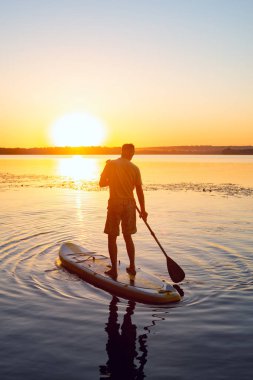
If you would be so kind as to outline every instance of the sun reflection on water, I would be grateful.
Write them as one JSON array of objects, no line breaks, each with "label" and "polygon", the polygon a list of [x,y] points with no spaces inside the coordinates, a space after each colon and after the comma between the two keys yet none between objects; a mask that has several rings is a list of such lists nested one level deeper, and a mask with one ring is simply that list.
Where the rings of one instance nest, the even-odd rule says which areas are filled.
[{"label": "sun reflection on water", "polygon": [[76,182],[81,181],[93,181],[98,179],[99,173],[99,167],[96,158],[91,158],[80,156],[74,156],[72,157],[66,157],[58,159],[58,173],[60,176],[64,176],[69,178]]},{"label": "sun reflection on water", "polygon": [[84,218],[82,210],[82,202],[81,197],[79,191],[76,195],[75,199],[76,207],[75,206],[76,210],[76,214],[79,221],[79,222],[83,222],[84,220]]}]

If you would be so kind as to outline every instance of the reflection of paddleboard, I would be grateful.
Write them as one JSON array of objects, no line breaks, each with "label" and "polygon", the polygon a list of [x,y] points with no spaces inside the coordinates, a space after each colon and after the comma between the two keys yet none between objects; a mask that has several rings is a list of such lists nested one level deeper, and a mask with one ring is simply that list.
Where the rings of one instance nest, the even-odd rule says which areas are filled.
[{"label": "reflection of paddleboard", "polygon": [[118,275],[117,279],[113,279],[107,275],[104,274],[110,264],[110,259],[106,256],[91,252],[85,248],[69,242],[66,242],[60,248],[59,255],[63,266],[71,272],[76,274],[89,283],[97,287],[123,298],[132,299],[143,303],[160,304],[165,304],[180,301],[181,297],[174,287],[164,281],[163,281],[138,269],[135,276],[129,275],[126,271],[126,267],[122,262],[118,267]]}]

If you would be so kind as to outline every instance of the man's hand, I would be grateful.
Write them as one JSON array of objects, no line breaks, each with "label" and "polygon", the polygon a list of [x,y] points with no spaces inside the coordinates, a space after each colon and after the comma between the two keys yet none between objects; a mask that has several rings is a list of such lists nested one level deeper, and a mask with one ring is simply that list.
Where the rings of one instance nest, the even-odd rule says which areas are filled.
[{"label": "man's hand", "polygon": [[141,219],[142,218],[145,222],[147,221],[148,213],[145,211],[141,211],[139,215]]}]

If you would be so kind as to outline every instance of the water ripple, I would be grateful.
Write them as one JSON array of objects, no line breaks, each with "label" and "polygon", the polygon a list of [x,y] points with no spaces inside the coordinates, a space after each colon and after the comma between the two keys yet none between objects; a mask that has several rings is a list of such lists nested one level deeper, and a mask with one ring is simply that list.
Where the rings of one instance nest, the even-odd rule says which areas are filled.
[{"label": "water ripple", "polygon": [[[105,191],[99,188],[97,181],[77,180],[63,176],[33,175],[18,175],[2,172],[0,175],[0,190],[5,190],[21,188],[57,188],[73,190],[92,191]],[[253,196],[253,188],[232,183],[223,183],[219,184],[199,182],[198,183],[186,182],[181,182],[179,183],[166,183],[168,184],[151,183],[144,186],[144,191],[187,191],[202,192],[210,194],[219,194],[223,196],[244,197],[248,197]]]},{"label": "water ripple", "polygon": [[[97,304],[107,304],[110,297],[107,293],[88,284],[68,272],[59,265],[58,258],[58,251],[61,244],[66,241],[74,241],[77,235],[83,236],[82,244],[86,242],[99,250],[106,245],[101,236],[94,244],[94,233],[97,237],[97,219],[93,217],[97,212],[98,206],[95,199],[93,204],[88,202],[85,194],[80,194],[86,207],[79,212],[87,213],[87,217],[90,222],[86,223],[76,214],[74,198],[74,192],[69,199],[70,194],[65,194],[59,202],[53,203],[41,211],[41,205],[33,206],[20,210],[18,219],[15,211],[8,210],[8,219],[4,213],[5,223],[1,234],[3,238],[0,248],[1,268],[6,276],[11,276],[14,281],[7,280],[10,285],[5,291],[10,297],[15,299],[35,294],[43,298],[88,300]],[[252,280],[253,268],[250,245],[245,240],[245,236],[250,236],[252,223],[246,218],[243,223],[238,224],[237,219],[228,225],[221,219],[219,223],[212,223],[211,216],[207,224],[201,224],[208,216],[199,208],[190,227],[187,222],[178,212],[177,227],[172,242],[166,231],[161,228],[163,219],[160,220],[160,235],[166,246],[170,246],[170,252],[177,252],[172,257],[181,263],[186,273],[186,279],[180,286],[185,295],[183,301],[179,304],[169,306],[173,308],[193,307],[222,297],[227,294],[241,290],[248,291],[252,290]],[[154,255],[154,245],[147,238],[145,227],[140,225],[140,232],[136,237],[137,247],[141,247],[143,254],[138,256],[138,265],[148,272],[152,273],[163,279],[169,281],[167,269],[163,264],[162,258],[158,262]],[[72,213],[78,217],[73,218],[69,223],[69,217]],[[231,239],[236,230],[238,240]],[[186,224],[188,229],[184,236],[180,231],[185,231]],[[119,246],[121,252],[123,246],[122,242]],[[61,204],[68,208],[66,212]],[[203,237],[198,233],[202,231]]]}]

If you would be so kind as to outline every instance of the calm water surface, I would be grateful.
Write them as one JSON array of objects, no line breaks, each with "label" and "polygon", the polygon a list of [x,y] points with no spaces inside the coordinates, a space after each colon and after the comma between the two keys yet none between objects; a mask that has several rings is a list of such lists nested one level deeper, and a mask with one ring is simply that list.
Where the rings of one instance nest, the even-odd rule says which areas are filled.
[{"label": "calm water surface", "polygon": [[[253,374],[252,358],[253,340],[253,315],[252,311],[253,269],[252,247],[253,243],[253,161],[252,156],[138,156],[135,160],[142,172],[150,224],[169,255],[184,268],[187,277],[180,285],[185,295],[183,301],[172,306],[145,305],[117,298],[82,281],[61,268],[57,259],[60,245],[67,240],[75,242],[107,255],[106,236],[102,233],[106,212],[107,192],[98,190],[97,179],[107,157],[0,157],[0,194],[1,198],[0,241],[1,275],[0,279],[1,313],[1,345],[0,368],[1,379],[145,379],[251,379]],[[165,258],[140,219],[135,237],[138,267],[169,281]],[[121,236],[119,242],[119,259],[126,262],[126,253]]]}]

